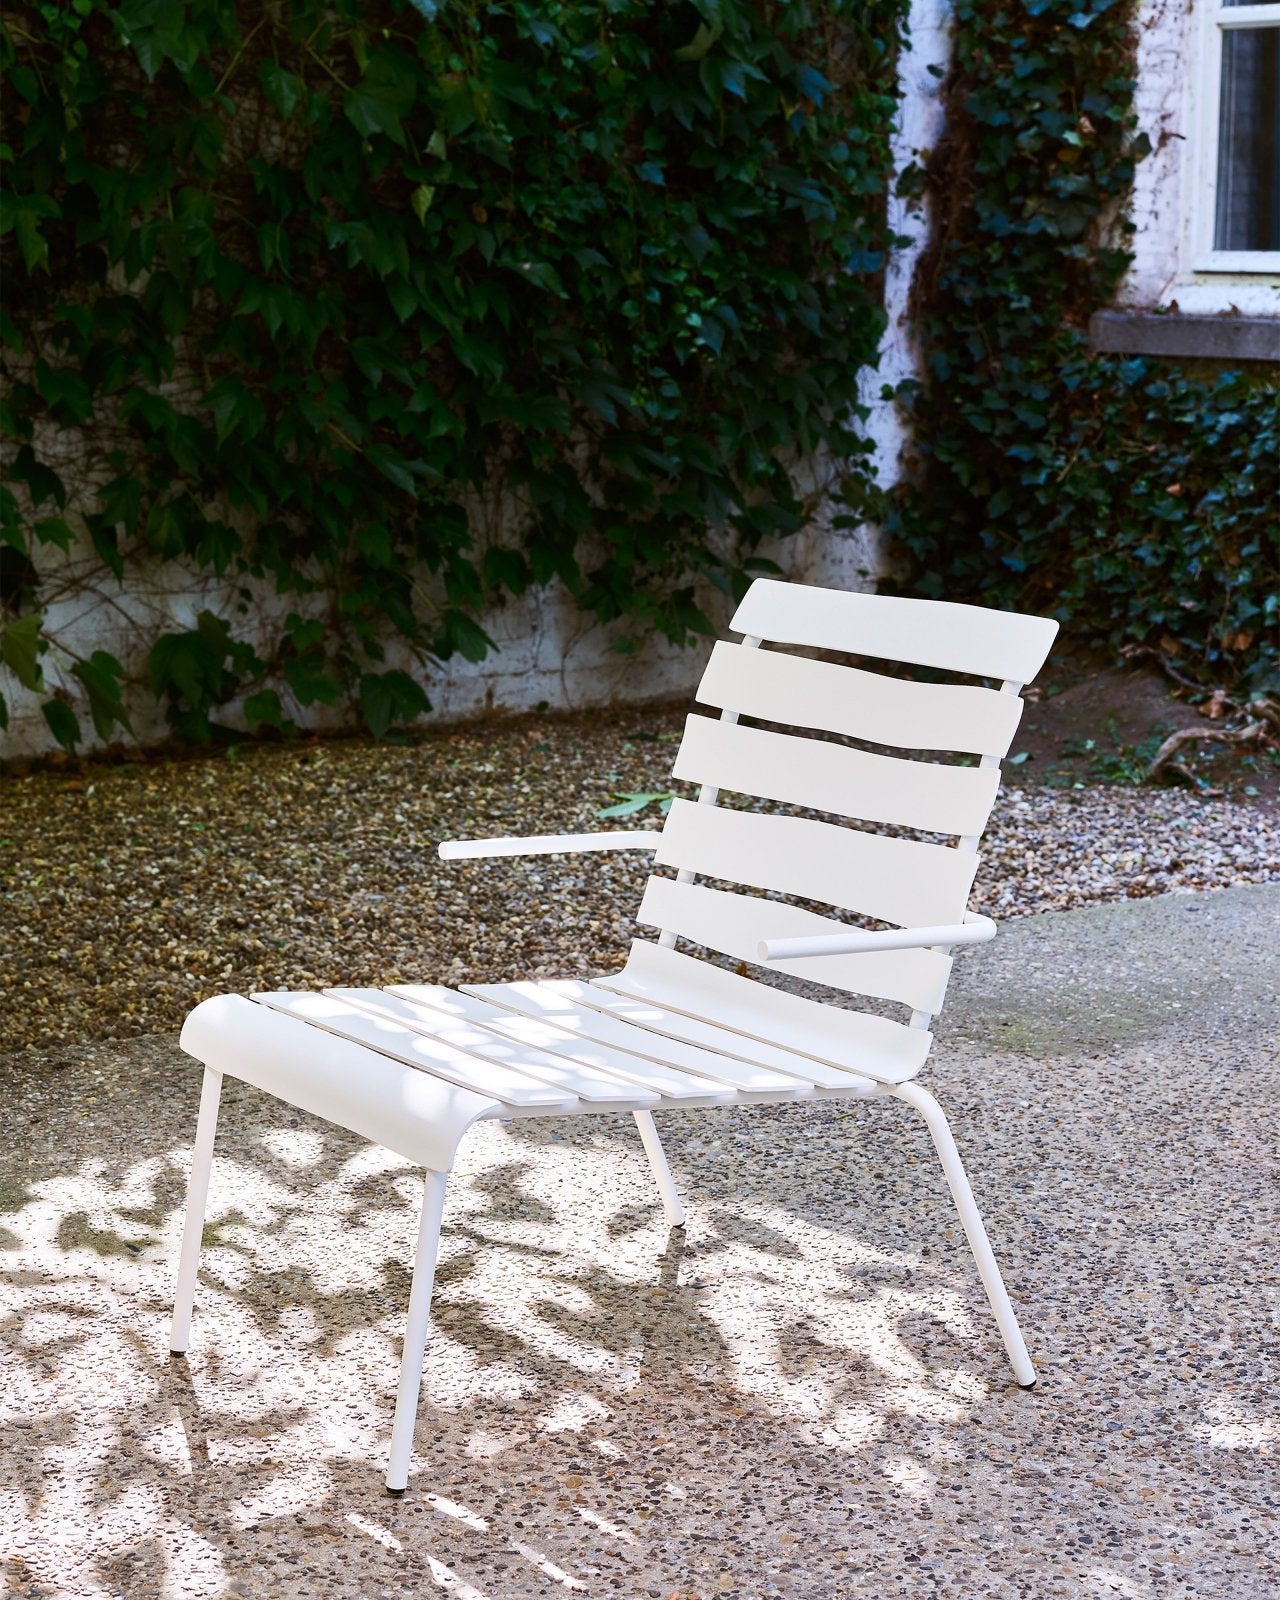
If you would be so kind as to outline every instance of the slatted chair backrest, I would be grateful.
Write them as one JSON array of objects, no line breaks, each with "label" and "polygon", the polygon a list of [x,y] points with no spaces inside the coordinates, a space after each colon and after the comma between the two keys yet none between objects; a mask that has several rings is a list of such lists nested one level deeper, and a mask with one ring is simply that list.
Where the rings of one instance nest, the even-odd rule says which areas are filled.
[{"label": "slatted chair backrest", "polygon": [[[839,931],[842,924],[817,912],[769,900],[749,891],[775,891],[897,926],[947,925],[961,922],[978,862],[977,847],[998,789],[1000,760],[1008,751],[1023,709],[1019,690],[1042,666],[1058,628],[1054,620],[969,606],[832,591],[760,579],[749,590],[731,622],[744,643],[717,643],[696,697],[721,716],[690,715],[674,769],[675,777],[701,785],[698,803],[676,799],[666,820],[655,864],[677,870],[676,879],[654,875],[648,882],[638,920],[660,931],[659,946],[671,949],[680,938],[752,965],[761,940]],[[940,1009],[952,961],[944,950],[921,949],[812,958],[773,969],[854,994],[903,1003],[919,1028]],[[786,651],[787,646],[873,658],[999,682],[999,689],[972,683],[915,681]],[[767,813],[716,804],[721,791],[842,819]],[[951,838],[947,843],[894,837],[856,824],[899,826]],[[921,752],[979,756],[977,766],[941,762]],[[867,750],[826,736],[833,735],[886,749]],[[733,884],[733,889],[714,888],[698,878]]]}]

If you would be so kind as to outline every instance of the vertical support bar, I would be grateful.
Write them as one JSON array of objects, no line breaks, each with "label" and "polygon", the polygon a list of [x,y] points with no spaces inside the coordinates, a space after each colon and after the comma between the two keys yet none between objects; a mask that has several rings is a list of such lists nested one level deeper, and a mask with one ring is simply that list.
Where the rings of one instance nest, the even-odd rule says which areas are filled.
[{"label": "vertical support bar", "polygon": [[[701,785],[698,794],[697,804],[714,806],[718,802],[719,788],[711,785]],[[661,948],[675,948],[677,936],[673,931],[661,929],[657,943]],[[676,881],[682,883],[694,882],[697,876],[692,870],[682,869],[677,872]],[[722,710],[719,721],[735,725],[739,719],[739,712]],[[761,641],[760,637],[744,636],[743,642],[744,648],[759,648]],[[646,1137],[646,1149],[649,1149],[649,1141]],[[656,1131],[651,1135],[656,1142]],[[659,1177],[660,1189],[663,1180]],[[682,1220],[684,1211],[680,1207]],[[672,1222],[673,1227],[681,1224]],[[652,1132],[652,1122],[650,1118],[650,1127]],[[671,1213],[668,1207],[668,1219]],[[665,1157],[662,1162],[665,1168]],[[637,1113],[637,1121],[641,1114]],[[644,1138],[643,1125],[641,1131]]]},{"label": "vertical support bar", "polygon": [[171,1328],[170,1349],[173,1355],[184,1355],[188,1348],[191,1316],[197,1277],[209,1182],[222,1085],[222,1074],[206,1064],[204,1071],[196,1134],[193,1150]]},{"label": "vertical support bar", "polygon": [[945,1115],[934,1097],[915,1082],[892,1085],[888,1091],[917,1108],[926,1121],[1003,1340],[1017,1383],[1024,1388],[1034,1387],[1037,1377],[1006,1290],[979,1211]]},{"label": "vertical support bar", "polygon": [[665,1218],[670,1228],[683,1226],[686,1213],[657,1132],[652,1113],[647,1110],[636,1110],[633,1115],[662,1199]]},{"label": "vertical support bar", "polygon": [[447,1178],[447,1174],[427,1170],[424,1176],[424,1194],[407,1317],[398,1392],[389,1455],[386,1487],[391,1494],[402,1494],[407,1486],[416,1415],[429,1326],[430,1310]]}]

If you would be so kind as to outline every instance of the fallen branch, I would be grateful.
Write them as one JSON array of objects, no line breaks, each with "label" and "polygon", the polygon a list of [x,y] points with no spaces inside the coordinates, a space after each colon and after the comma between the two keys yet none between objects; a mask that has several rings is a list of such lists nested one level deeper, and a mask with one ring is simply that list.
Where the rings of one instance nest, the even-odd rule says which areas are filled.
[{"label": "fallen branch", "polygon": [[1162,770],[1162,777],[1178,777],[1204,798],[1220,798],[1225,796],[1226,790],[1219,787],[1208,787],[1186,765],[1170,760]]},{"label": "fallen branch", "polygon": [[[1126,661],[1133,662],[1152,660],[1171,681],[1198,696],[1207,694],[1206,686],[1180,672],[1163,652],[1150,646],[1133,644],[1122,648],[1120,654]],[[1219,689],[1215,692],[1222,695],[1221,704],[1233,710],[1243,709],[1239,703],[1230,699]]]},{"label": "fallen branch", "polygon": [[1260,699],[1252,702],[1248,708],[1251,713],[1269,723],[1276,732],[1280,734],[1280,702],[1268,699]]},{"label": "fallen branch", "polygon": [[[1176,752],[1184,746],[1202,740],[1228,744],[1242,744],[1263,738],[1268,732],[1267,722],[1260,720],[1236,731],[1213,729],[1184,728],[1169,735],[1160,745],[1146,771],[1144,781],[1152,782],[1169,763]],[[1186,768],[1178,764],[1169,769],[1196,781]]]}]

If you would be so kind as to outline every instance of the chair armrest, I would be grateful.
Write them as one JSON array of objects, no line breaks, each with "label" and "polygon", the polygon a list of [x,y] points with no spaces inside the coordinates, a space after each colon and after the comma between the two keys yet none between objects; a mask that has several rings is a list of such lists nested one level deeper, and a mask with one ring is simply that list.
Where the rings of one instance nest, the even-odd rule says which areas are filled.
[{"label": "chair armrest", "polygon": [[437,847],[440,858],[446,860],[483,857],[494,857],[547,854],[571,854],[599,851],[616,851],[628,849],[657,850],[662,835],[657,830],[630,830],[583,834],[553,835],[444,841]]},{"label": "chair armrest", "polygon": [[853,929],[838,934],[761,941],[758,947],[759,958],[765,963],[819,956],[985,943],[996,936],[997,926],[990,918],[974,913],[966,913],[963,923],[958,924],[876,931]]}]

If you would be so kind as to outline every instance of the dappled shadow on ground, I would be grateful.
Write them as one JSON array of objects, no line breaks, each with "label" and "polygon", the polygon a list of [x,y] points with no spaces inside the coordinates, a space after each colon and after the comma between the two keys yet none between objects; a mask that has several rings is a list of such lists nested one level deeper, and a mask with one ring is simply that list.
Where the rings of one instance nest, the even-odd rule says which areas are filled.
[{"label": "dappled shadow on ground", "polygon": [[[689,1228],[668,1235],[629,1119],[480,1126],[466,1143],[450,1190],[411,1488],[396,1502],[381,1489],[421,1184],[404,1162],[234,1083],[227,1085],[189,1360],[169,1357],[167,1320],[199,1075],[174,1053],[131,1079],[102,1062],[65,1066],[55,1094],[45,1076],[14,1070],[0,1088],[30,1136],[7,1155],[0,1204],[4,1374],[0,1392],[0,1521],[6,1593],[26,1597],[361,1596],[444,1593],[474,1600],[560,1595],[682,1596],[1260,1596],[1270,1589],[1265,1474],[1273,1427],[1260,1398],[1262,1307],[1249,1286],[1251,1252],[1267,1248],[1262,1187],[1241,1157],[1248,1107],[1180,1164],[1174,1130],[1194,1126],[1157,1095],[1140,1136],[1083,1065],[1069,1066],[1057,1110],[1043,1112],[1010,1070],[979,1061],[1008,1120],[996,1130],[957,1118],[1044,1380],[1032,1396],[1013,1386],[922,1128],[898,1105],[865,1106],[843,1122],[825,1105],[686,1114],[663,1127],[692,1201]],[[1237,1271],[1220,1272],[1218,1225],[1227,1205]]]}]

